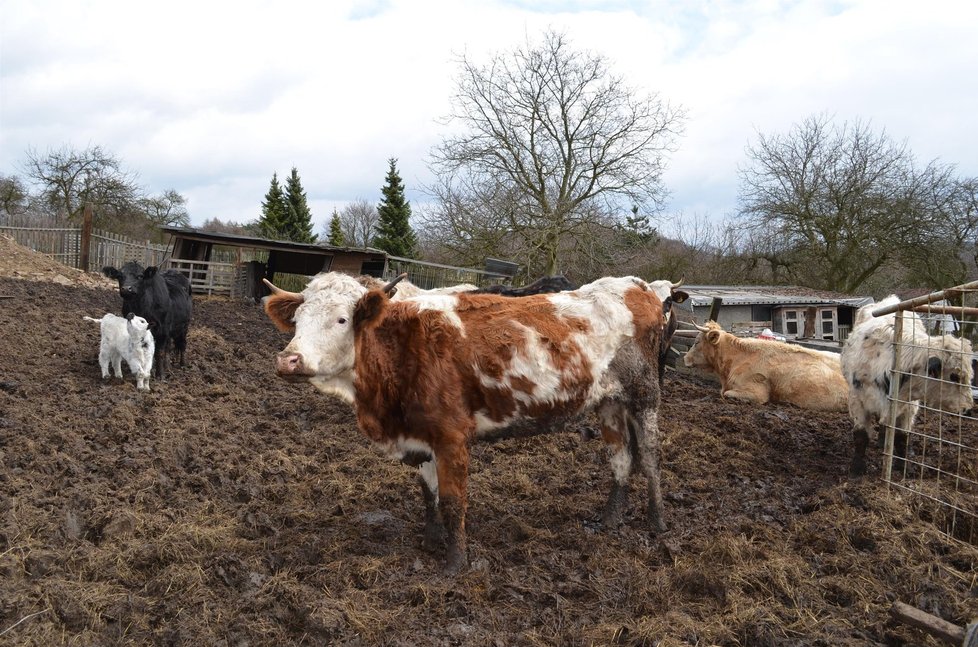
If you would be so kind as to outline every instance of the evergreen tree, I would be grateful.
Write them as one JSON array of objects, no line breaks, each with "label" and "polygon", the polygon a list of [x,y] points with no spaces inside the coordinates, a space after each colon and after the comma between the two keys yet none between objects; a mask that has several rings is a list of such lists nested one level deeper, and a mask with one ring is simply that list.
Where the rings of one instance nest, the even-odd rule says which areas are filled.
[{"label": "evergreen tree", "polygon": [[394,256],[417,258],[417,238],[409,223],[411,212],[410,205],[405,199],[403,183],[396,169],[396,159],[391,157],[385,185],[382,189],[383,198],[377,209],[379,217],[377,228],[377,234],[372,243],[374,247],[385,251]]},{"label": "evergreen tree", "polygon": [[277,179],[277,173],[273,173],[269,189],[262,204],[262,214],[257,224],[258,232],[261,237],[277,240],[289,240],[288,221],[288,210],[284,195]]},{"label": "evergreen tree", "polygon": [[340,247],[345,246],[346,241],[342,229],[342,225],[339,213],[334,208],[329,227],[329,236],[326,242],[330,245]]},{"label": "evergreen tree", "polygon": [[308,205],[306,196],[300,181],[297,170],[294,166],[286,183],[285,191],[286,217],[287,221],[286,226],[287,238],[292,241],[303,243],[315,243],[317,238],[313,232],[312,215]]}]

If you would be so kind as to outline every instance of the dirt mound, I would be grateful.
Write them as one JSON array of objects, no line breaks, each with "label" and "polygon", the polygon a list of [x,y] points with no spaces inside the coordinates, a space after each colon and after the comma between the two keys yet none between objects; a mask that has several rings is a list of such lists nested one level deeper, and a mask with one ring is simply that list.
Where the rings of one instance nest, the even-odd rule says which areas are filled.
[{"label": "dirt mound", "polygon": [[423,507],[414,471],[381,457],[357,431],[349,407],[310,388],[275,379],[271,358],[287,341],[252,303],[196,298],[186,366],[147,393],[137,392],[133,378],[100,380],[97,329],[80,318],[119,308],[115,292],[76,285],[0,278],[0,327],[0,615],[0,644],[335,645],[704,645],[797,646],[939,645],[933,638],[887,619],[892,601],[905,601],[961,625],[978,615],[978,548],[949,540],[919,517],[913,503],[880,484],[877,470],[864,480],[849,481],[850,424],[843,414],[818,414],[789,407],[757,407],[722,401],[714,384],[668,373],[661,412],[664,487],[670,532],[658,537],[646,531],[643,486],[633,492],[625,526],[608,532],[593,523],[612,483],[601,444],[570,433],[474,447],[468,534],[472,568],[450,581],[436,575],[442,557],[421,550]]},{"label": "dirt mound", "polygon": [[39,281],[46,281],[66,285],[115,288],[117,283],[96,272],[86,272],[68,266],[19,244],[11,237],[0,232],[0,276]]}]

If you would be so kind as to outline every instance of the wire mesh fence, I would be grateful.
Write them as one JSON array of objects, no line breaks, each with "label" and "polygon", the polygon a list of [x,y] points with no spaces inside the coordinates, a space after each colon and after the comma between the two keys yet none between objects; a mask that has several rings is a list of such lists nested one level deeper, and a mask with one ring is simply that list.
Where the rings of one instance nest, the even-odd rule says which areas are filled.
[{"label": "wire mesh fence", "polygon": [[[978,546],[978,421],[974,414],[974,399],[977,394],[975,372],[978,357],[973,352],[978,332],[978,281],[896,304],[894,328],[894,358],[889,387],[889,411],[885,421],[883,477],[892,487],[909,495],[920,516],[933,523],[950,538]],[[878,310],[874,314],[887,314]]]}]

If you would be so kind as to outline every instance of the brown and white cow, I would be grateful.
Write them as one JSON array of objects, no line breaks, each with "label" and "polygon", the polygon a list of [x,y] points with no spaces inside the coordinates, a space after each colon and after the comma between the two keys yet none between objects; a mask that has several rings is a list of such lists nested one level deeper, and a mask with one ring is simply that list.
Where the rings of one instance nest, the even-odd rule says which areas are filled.
[{"label": "brown and white cow", "polygon": [[595,409],[600,421],[603,440],[610,446],[614,484],[603,514],[605,524],[620,524],[627,483],[635,462],[648,479],[648,521],[653,530],[665,530],[659,478],[659,445],[657,411],[661,394],[656,380],[660,338],[665,324],[663,303],[646,282],[634,277],[601,279],[571,292],[512,298],[486,294],[428,294],[392,302],[385,290],[364,290],[353,278],[333,273],[317,276],[301,294],[277,290],[266,302],[266,311],[280,329],[294,331],[294,338],[276,359],[277,373],[285,379],[307,381],[354,404],[360,430],[391,456],[420,467],[426,506],[425,542],[430,548],[444,530],[447,543],[446,572],[455,572],[466,564],[465,516],[470,442],[500,434],[511,435],[524,421],[541,421],[527,426],[529,434],[556,427],[551,421]]},{"label": "brown and white cow", "polygon": [[708,370],[720,375],[722,397],[762,404],[769,402],[788,403],[807,409],[831,411],[845,411],[847,407],[848,387],[841,370],[840,358],[837,354],[812,350],[796,345],[776,341],[740,338],[724,331],[716,322],[710,321],[703,327],[696,326],[700,331],[693,346],[684,357],[684,365]]}]

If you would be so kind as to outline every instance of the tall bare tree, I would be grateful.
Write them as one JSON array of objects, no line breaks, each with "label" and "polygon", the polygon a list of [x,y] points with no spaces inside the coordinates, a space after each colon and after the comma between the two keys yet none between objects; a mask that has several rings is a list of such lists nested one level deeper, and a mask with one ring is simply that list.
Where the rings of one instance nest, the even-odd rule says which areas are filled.
[{"label": "tall bare tree", "polygon": [[186,198],[173,189],[169,189],[158,195],[140,199],[139,203],[149,221],[157,227],[170,226],[186,227],[190,225],[190,215],[186,208]]},{"label": "tall bare tree", "polygon": [[978,277],[978,178],[961,179],[954,177],[952,167],[946,166],[936,168],[920,182],[922,193],[921,200],[930,205],[928,218],[925,225],[916,232],[915,244],[900,255],[900,260],[917,284],[923,282],[926,286],[936,290],[965,283]]},{"label": "tall bare tree", "polygon": [[[609,221],[623,221],[636,205],[645,216],[657,212],[666,194],[661,181],[665,154],[673,150],[683,123],[683,113],[655,96],[638,93],[610,71],[603,56],[573,50],[566,36],[547,30],[540,42],[495,55],[485,66],[462,55],[453,111],[448,119],[460,125],[433,150],[431,168],[441,181],[434,193],[453,197],[430,215],[429,222],[440,215],[467,236],[466,220],[475,224],[477,237],[485,234],[486,225],[496,222],[518,240],[520,247],[544,273],[554,273],[560,268],[559,256],[569,241],[580,240]],[[503,204],[486,203],[485,198],[494,194],[506,196]],[[483,216],[492,211],[487,223]]]},{"label": "tall bare tree", "polygon": [[943,191],[938,185],[950,178],[946,169],[934,161],[920,170],[906,145],[892,141],[885,133],[874,133],[865,123],[834,125],[826,114],[809,118],[785,135],[759,136],[757,144],[748,147],[749,166],[741,170],[741,226],[749,232],[753,256],[770,264],[774,281],[781,279],[780,271],[812,287],[851,293],[907,250],[919,245],[921,233],[935,217],[933,197]]},{"label": "tall bare tree", "polygon": [[103,225],[111,221],[122,222],[142,215],[137,203],[140,194],[135,175],[123,169],[120,160],[99,146],[91,146],[81,152],[66,146],[58,150],[51,150],[44,154],[32,149],[28,151],[24,174],[40,186],[41,196],[48,206],[63,218],[75,222],[79,221],[86,203],[91,203],[96,209],[96,224]]},{"label": "tall bare tree", "polygon": [[365,199],[359,198],[349,203],[339,212],[339,216],[345,245],[352,247],[369,247],[371,243],[379,218],[376,207]]}]

